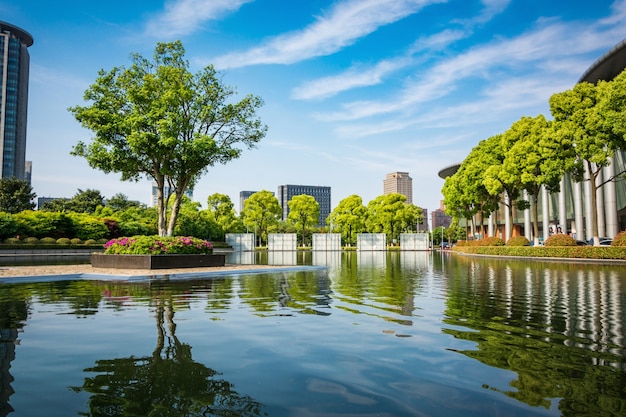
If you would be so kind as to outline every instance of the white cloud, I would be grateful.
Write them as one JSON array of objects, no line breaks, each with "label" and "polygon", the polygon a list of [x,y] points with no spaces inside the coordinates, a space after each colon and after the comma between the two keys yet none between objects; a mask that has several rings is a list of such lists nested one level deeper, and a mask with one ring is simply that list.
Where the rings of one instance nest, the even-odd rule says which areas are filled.
[{"label": "white cloud", "polygon": [[218,57],[213,60],[217,68],[234,68],[262,64],[290,64],[314,57],[332,54],[353,43],[360,38],[368,35],[380,27],[397,21],[417,12],[427,5],[444,2],[448,0],[348,0],[338,3],[325,15],[319,18],[312,24],[302,30],[277,36],[262,45],[243,52],[237,52]]},{"label": "white cloud", "polygon": [[165,5],[165,9],[163,13],[152,18],[146,25],[145,31],[149,36],[158,37],[165,35],[172,37],[190,34],[201,28],[202,24],[207,21],[219,18],[229,13],[236,11],[243,5],[254,0],[170,0]]}]

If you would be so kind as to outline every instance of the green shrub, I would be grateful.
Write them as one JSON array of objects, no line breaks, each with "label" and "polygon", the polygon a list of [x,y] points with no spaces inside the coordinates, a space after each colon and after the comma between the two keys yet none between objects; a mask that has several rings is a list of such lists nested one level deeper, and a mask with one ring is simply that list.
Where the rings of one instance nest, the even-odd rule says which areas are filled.
[{"label": "green shrub", "polygon": [[530,242],[529,241],[526,237],[522,236],[515,236],[511,238],[506,242],[506,246],[530,246]]},{"label": "green shrub", "polygon": [[544,241],[544,245],[549,247],[554,246],[577,246],[576,240],[572,237],[568,235],[564,234],[554,234]]},{"label": "green shrub", "polygon": [[109,241],[108,239],[101,238],[96,240],[96,242],[99,244],[103,244],[103,245],[107,243]]},{"label": "green shrub", "polygon": [[626,247],[626,230],[617,234],[614,238],[611,244],[611,246],[622,247]]},{"label": "green shrub", "polygon": [[456,246],[468,246],[468,242],[465,240],[459,240],[456,242]]},{"label": "green shrub", "polygon": [[481,239],[476,241],[476,245],[479,246],[504,246],[505,244],[503,240],[497,237],[486,237],[488,238]]},{"label": "green shrub", "polygon": [[23,240],[23,242],[26,244],[37,244],[40,242],[38,238],[34,237],[28,237]]},{"label": "green shrub", "polygon": [[18,238],[12,237],[4,240],[4,243],[9,244],[20,244],[22,243],[20,239]]},{"label": "green shrub", "polygon": [[95,239],[102,238],[109,238],[110,236],[109,230],[103,219],[96,218],[86,213],[71,213],[70,216],[74,224],[75,233],[74,236],[84,240],[91,238]]},{"label": "green shrub", "polygon": [[93,245],[97,244],[97,241],[94,239],[89,239],[85,240],[84,244],[87,245]]},{"label": "green shrub", "polygon": [[45,244],[56,244],[56,239],[49,237],[44,237],[40,239],[40,243]]},{"label": "green shrub", "polygon": [[18,232],[18,225],[14,218],[10,213],[0,212],[0,239],[5,239],[10,237],[14,237]]},{"label": "green shrub", "polygon": [[56,244],[61,245],[69,245],[71,242],[69,238],[60,238],[56,240]]},{"label": "green shrub", "polygon": [[176,236],[172,237],[148,236],[136,236],[132,237],[124,237],[108,241],[105,245],[105,254],[149,254],[153,255],[164,254],[210,254],[213,250],[212,244],[208,241],[191,237]]},{"label": "green shrub", "polygon": [[70,243],[74,245],[78,245],[83,244],[83,243],[82,239],[78,238],[72,238],[70,241]]}]

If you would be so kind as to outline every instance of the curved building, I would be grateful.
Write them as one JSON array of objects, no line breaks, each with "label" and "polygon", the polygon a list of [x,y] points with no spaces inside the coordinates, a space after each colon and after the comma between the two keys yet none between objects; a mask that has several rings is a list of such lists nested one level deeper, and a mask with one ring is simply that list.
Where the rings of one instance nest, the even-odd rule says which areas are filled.
[{"label": "curved building", "polygon": [[[544,189],[537,202],[539,211],[539,239],[544,240],[551,234],[559,231],[567,233],[580,240],[588,240],[592,238],[592,229],[591,187],[588,181],[574,182],[566,174],[561,183],[561,192],[550,194]],[[620,230],[626,230],[626,180],[622,177],[609,182],[597,191],[598,225],[598,236],[613,238]],[[591,65],[580,78],[578,82],[596,83],[601,80],[610,81],[626,69],[626,39],[624,39]],[[509,235],[506,231],[512,228],[512,235],[523,235],[532,241],[533,237],[529,210],[515,211],[511,220],[502,208],[498,216],[493,216],[487,221],[489,230],[476,230],[479,235],[504,237]],[[606,179],[626,170],[626,150],[621,150],[613,157],[610,165],[604,169],[602,176]],[[444,179],[457,171],[461,164],[454,164],[439,171],[438,175]],[[505,221],[493,222],[494,217]],[[483,223],[478,218],[475,224]]]},{"label": "curved building", "polygon": [[29,58],[28,48],[33,44],[33,38],[29,33],[13,25],[0,21],[0,155],[2,155],[2,163],[0,167],[0,178],[6,178],[15,177],[19,179],[29,179],[26,170],[26,164],[25,160],[28,98]]}]

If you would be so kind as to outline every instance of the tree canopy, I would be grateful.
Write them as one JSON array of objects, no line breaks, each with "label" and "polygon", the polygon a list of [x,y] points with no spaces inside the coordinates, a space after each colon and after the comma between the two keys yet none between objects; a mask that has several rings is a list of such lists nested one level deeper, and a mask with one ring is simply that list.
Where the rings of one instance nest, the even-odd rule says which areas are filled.
[{"label": "tree canopy", "polygon": [[33,192],[32,187],[28,181],[22,180],[13,177],[11,178],[4,178],[0,179],[0,211],[8,213],[18,213],[25,210],[31,210],[35,208],[35,204],[33,200],[36,198],[36,194]]},{"label": "tree canopy", "polygon": [[[72,154],[86,159],[90,166],[106,173],[119,172],[123,181],[136,181],[143,177],[153,180],[157,186],[158,231],[160,235],[172,235],[183,196],[214,164],[224,164],[241,156],[242,147],[253,148],[265,135],[267,128],[256,115],[257,110],[263,103],[260,97],[249,95],[237,102],[231,101],[236,90],[223,84],[217,72],[211,64],[195,74],[191,74],[182,43],[177,41],[172,43],[157,43],[152,61],[138,54],[132,54],[132,65],[128,68],[116,67],[109,71],[101,70],[95,83],[86,90],[83,98],[90,103],[85,106],[76,106],[69,109],[80,124],[95,134],[89,143],[81,141],[74,146]],[[168,199],[164,194],[167,185],[175,199],[168,221],[167,215]]]},{"label": "tree canopy", "polygon": [[282,211],[277,198],[269,191],[263,190],[253,194],[245,201],[243,210],[241,214],[243,222],[245,226],[253,229],[260,234],[261,241],[267,241],[267,236],[269,228],[276,225],[281,216]]},{"label": "tree canopy", "polygon": [[295,227],[301,229],[302,246],[305,246],[305,236],[307,228],[314,226],[318,223],[319,215],[319,205],[315,199],[315,198],[309,195],[304,194],[302,195],[294,196],[288,203],[290,209],[287,220]]}]

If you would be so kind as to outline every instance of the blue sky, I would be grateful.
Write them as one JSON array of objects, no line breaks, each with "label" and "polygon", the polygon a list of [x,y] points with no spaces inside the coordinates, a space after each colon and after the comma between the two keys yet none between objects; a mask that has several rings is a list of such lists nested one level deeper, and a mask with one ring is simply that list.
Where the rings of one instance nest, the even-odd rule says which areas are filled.
[{"label": "blue sky", "polygon": [[593,62],[626,36],[626,0],[547,0],[319,0],[297,1],[273,0],[110,0],[103,2],[76,0],[0,0],[0,19],[20,27],[32,34],[27,156],[33,163],[32,187],[39,197],[71,197],[80,189],[99,189],[106,198],[119,192],[148,204],[150,188],[148,179],[137,183],[121,182],[116,174],[104,174],[89,167],[85,160],[69,155],[74,144],[91,136],[73,118],[66,108],[83,103],[83,92],[95,80],[98,70],[127,65],[133,51],[150,57],[156,42],[181,39],[194,72],[211,63],[223,72],[223,83],[236,87],[240,95],[255,93],[266,101],[259,114],[270,130],[257,149],[245,151],[239,160],[210,169],[195,188],[194,199],[206,206],[206,196],[217,192],[229,195],[237,208],[240,190],[275,190],[279,184],[323,185],[332,187],[332,206],[353,193],[368,201],[382,194],[385,174],[396,171],[408,171],[413,179],[414,204],[432,210],[439,207],[443,182],[436,174],[440,169],[461,161],[480,140],[502,132],[522,116],[549,115],[548,99],[553,93],[570,89]]}]

